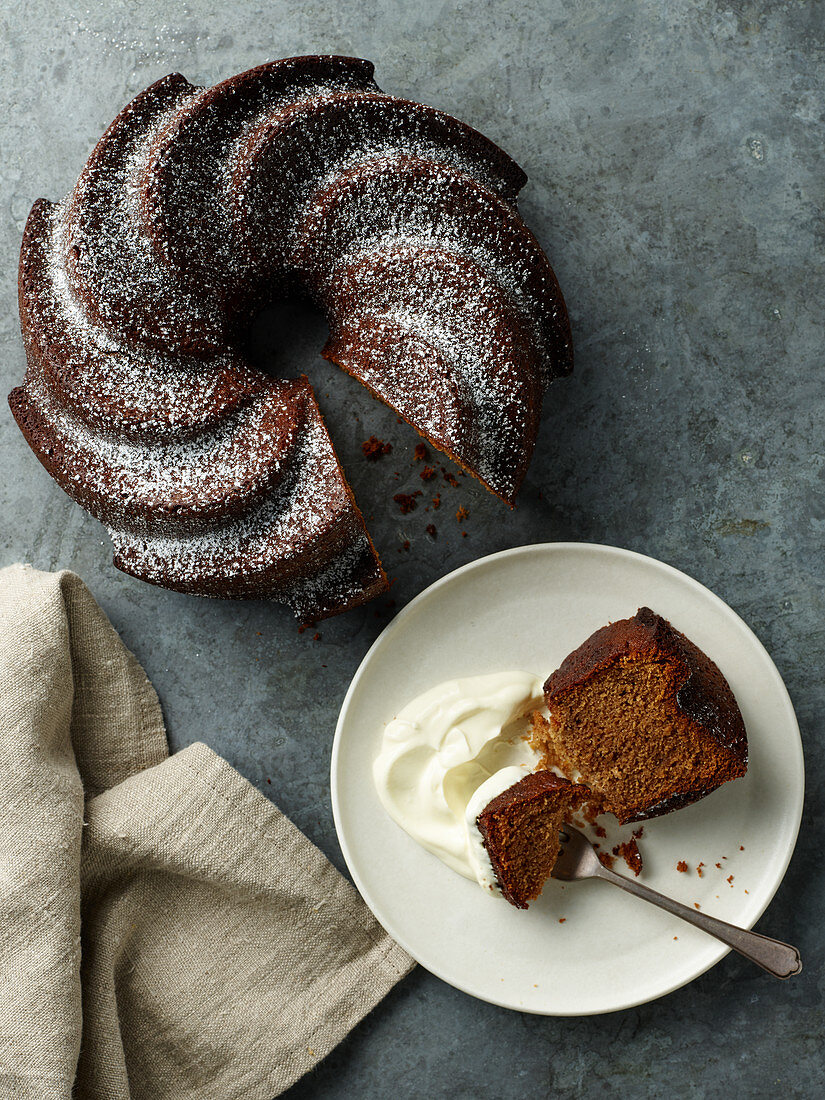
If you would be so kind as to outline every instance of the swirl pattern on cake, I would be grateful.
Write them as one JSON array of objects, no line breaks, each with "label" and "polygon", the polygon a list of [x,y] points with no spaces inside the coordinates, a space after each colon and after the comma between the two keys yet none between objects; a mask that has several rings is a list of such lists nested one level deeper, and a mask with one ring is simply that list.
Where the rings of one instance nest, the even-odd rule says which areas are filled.
[{"label": "swirl pattern on cake", "polygon": [[39,199],[26,222],[19,272],[20,309],[28,366],[24,383],[10,394],[11,409],[37,457],[66,492],[109,528],[118,567],[147,581],[202,596],[279,598],[307,621],[362,603],[387,587],[385,575],[341,470],[307,379],[273,379],[246,361],[243,338],[251,316],[270,300],[306,293],[323,309],[331,332],[322,352],[511,505],[531,459],[546,384],[572,368],[570,332],[562,296],[547,258],[517,212],[516,197],[527,177],[496,145],[446,113],[381,93],[367,60],[318,56],[274,61],[204,90],[175,73],[148,87],[121,112],[97,144],[71,194],[58,204]]}]

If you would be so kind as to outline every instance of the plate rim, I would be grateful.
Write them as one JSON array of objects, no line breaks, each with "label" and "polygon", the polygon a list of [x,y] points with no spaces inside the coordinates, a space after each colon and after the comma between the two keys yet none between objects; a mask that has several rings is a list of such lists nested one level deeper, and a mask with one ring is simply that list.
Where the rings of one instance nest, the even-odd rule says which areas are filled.
[{"label": "plate rim", "polygon": [[764,644],[744,619],[718,595],[700,581],[672,565],[646,554],[609,544],[590,542],[562,541],[523,544],[474,559],[438,578],[423,589],[406,604],[381,631],[362,658],[350,682],[340,708],[333,739],[330,766],[330,790],[334,824],[339,846],[355,886],[378,923],[417,963],[440,980],[474,999],[516,1012],[559,1018],[606,1015],[654,1002],[690,984],[720,962],[732,950],[717,940],[717,950],[708,963],[684,979],[676,981],[652,997],[644,996],[604,1009],[563,1012],[515,1005],[511,1001],[481,995],[448,977],[421,959],[405,938],[392,930],[393,921],[384,917],[379,906],[375,906],[366,887],[357,871],[341,824],[338,783],[338,768],[344,725],[351,702],[375,650],[383,645],[423,600],[458,577],[497,560],[541,552],[600,551],[627,559],[644,562],[684,582],[714,602],[748,633],[767,659],[777,688],[790,718],[789,728],[795,735],[795,761],[798,781],[794,788],[796,803],[791,839],[775,881],[751,921],[741,926],[751,930],[771,904],[782,883],[796,848],[804,808],[805,786],[804,748],[793,702],[779,670]]}]

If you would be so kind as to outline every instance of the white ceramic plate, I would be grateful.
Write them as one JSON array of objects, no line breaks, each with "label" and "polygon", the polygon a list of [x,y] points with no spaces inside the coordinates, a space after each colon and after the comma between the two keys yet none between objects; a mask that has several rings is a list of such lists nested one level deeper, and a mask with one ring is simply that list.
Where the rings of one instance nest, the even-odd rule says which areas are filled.
[{"label": "white ceramic plate", "polygon": [[[600,545],[561,543],[522,547],[475,561],[433,584],[398,614],[372,646],[352,681],[340,713],[332,755],[332,801],[338,838],[355,883],[380,923],[424,968],[471,995],[505,1007],[551,1015],[578,1015],[608,1012],[647,1002],[688,983],[722,958],[728,949],[700,931],[602,882],[550,883],[525,913],[489,896],[420,847],[385,814],[373,787],[371,768],[386,723],[413,697],[444,679],[516,668],[547,676],[573,648],[606,622],[631,615],[645,604],[672,621],[718,664],[738,699],[750,739],[750,766],[746,777],[724,786],[698,804],[646,824],[641,847],[645,863],[642,880],[660,891],[732,923],[751,928],[770,902],[790,861],[802,812],[804,773],[799,730],[787,691],[769,655],[745,623],[712,592],[676,569],[636,553]],[[680,859],[690,864],[688,874],[675,870]],[[694,869],[700,860],[705,866],[701,878]]]}]

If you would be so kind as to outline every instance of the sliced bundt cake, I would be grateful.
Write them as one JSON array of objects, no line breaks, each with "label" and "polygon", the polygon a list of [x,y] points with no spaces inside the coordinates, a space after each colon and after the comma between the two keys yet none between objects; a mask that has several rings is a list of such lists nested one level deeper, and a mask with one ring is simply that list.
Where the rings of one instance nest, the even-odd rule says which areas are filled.
[{"label": "sliced bundt cake", "polygon": [[510,504],[530,462],[546,383],[571,369],[571,342],[564,303],[548,260],[518,215],[514,199],[526,179],[520,168],[484,136],[438,110],[382,94],[367,61],[341,57],[298,57],[270,63],[203,90],[175,74],[153,84],[122,111],[95,147],[72,193],[62,203],[36,202],[25,229],[19,269],[20,312],[28,362],[25,380],[9,397],[12,410],[34,452],[64,490],[110,528],[117,566],[148,581],[207,596],[280,598],[307,620],[361,603],[387,586],[384,574],[340,468],[307,380],[273,380],[246,362],[242,337],[251,314],[268,300],[297,291],[310,294],[327,315],[331,335],[323,352]]}]

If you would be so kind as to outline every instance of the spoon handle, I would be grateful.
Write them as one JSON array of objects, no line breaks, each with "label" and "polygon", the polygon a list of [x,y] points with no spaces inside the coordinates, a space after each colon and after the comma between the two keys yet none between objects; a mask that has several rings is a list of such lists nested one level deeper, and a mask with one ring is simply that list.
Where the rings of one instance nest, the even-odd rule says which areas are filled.
[{"label": "spoon handle", "polygon": [[743,929],[697,911],[600,865],[596,876],[613,883],[628,892],[652,903],[715,937],[777,978],[786,979],[800,972],[803,966],[798,950],[792,946],[751,931]]}]

